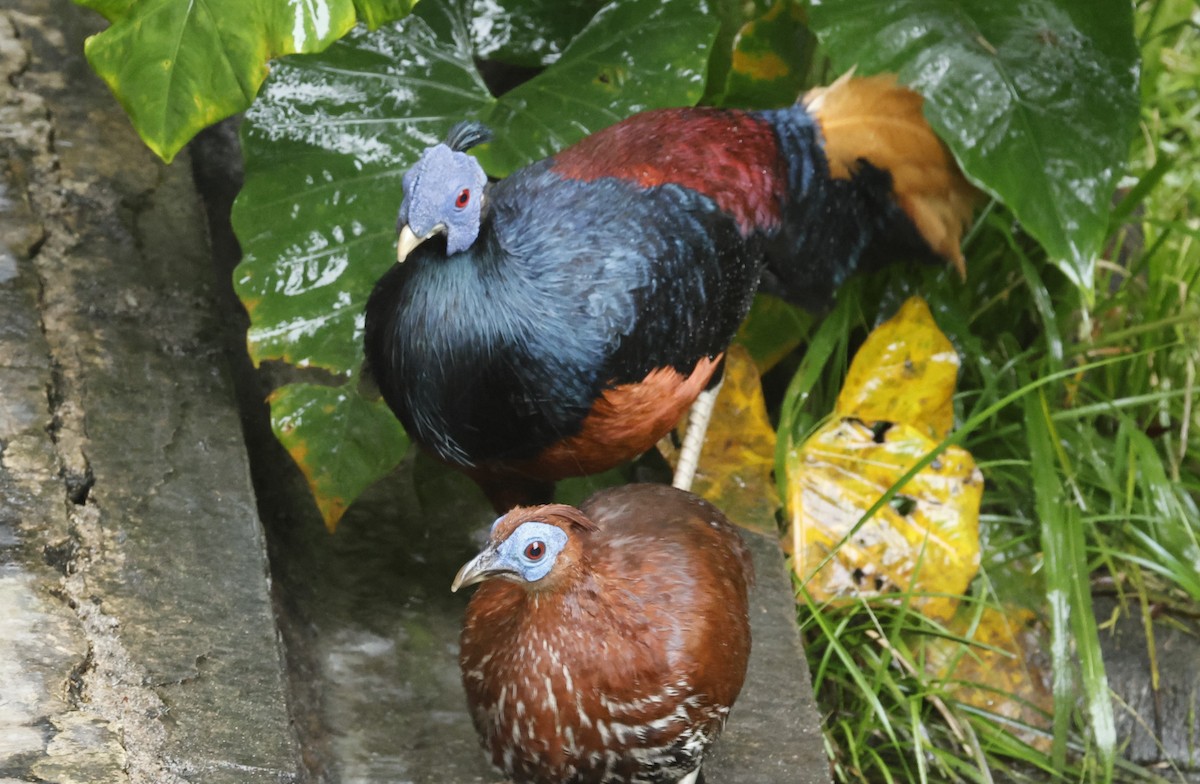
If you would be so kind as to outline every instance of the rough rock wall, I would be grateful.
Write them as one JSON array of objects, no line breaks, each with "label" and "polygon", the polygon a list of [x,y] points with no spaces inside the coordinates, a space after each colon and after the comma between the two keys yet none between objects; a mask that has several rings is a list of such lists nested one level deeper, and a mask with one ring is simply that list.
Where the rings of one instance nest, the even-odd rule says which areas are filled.
[{"label": "rough rock wall", "polygon": [[115,101],[82,62],[82,39],[100,19],[64,1],[15,0],[0,11],[0,779],[65,782],[297,781],[298,756],[289,723],[263,543],[243,442],[209,294],[212,274],[203,216],[186,162],[164,167],[142,146]]}]

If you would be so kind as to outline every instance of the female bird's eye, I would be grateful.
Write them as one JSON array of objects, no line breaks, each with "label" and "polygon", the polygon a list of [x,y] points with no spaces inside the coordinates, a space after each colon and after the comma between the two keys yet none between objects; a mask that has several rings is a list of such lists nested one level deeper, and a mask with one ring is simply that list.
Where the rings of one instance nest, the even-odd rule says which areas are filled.
[{"label": "female bird's eye", "polygon": [[524,556],[531,561],[538,561],[544,556],[546,549],[544,543],[540,541],[534,541],[527,545],[524,551]]},{"label": "female bird's eye", "polygon": [[470,197],[470,193],[469,189],[463,189],[458,195],[455,202],[455,206],[460,209],[465,207],[469,203]]}]

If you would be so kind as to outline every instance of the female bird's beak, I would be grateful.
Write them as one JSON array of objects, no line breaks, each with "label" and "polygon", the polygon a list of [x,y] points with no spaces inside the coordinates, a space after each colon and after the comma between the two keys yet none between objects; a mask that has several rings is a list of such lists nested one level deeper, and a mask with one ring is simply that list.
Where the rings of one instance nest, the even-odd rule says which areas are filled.
[{"label": "female bird's beak", "polygon": [[398,240],[397,247],[397,263],[403,263],[406,258],[417,246],[437,233],[446,231],[446,224],[438,223],[424,236],[418,237],[407,224],[401,229]]},{"label": "female bird's beak", "polygon": [[457,574],[451,586],[451,591],[456,592],[461,588],[476,584],[503,573],[513,573],[513,568],[497,562],[499,557],[497,551],[492,547],[488,547],[461,568]]}]

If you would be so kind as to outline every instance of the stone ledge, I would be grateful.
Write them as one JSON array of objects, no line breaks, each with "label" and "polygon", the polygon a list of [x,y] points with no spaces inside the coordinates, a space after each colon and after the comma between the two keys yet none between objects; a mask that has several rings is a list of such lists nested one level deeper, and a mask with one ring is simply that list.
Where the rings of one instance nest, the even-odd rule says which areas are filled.
[{"label": "stone ledge", "polygon": [[277,782],[298,780],[299,756],[290,723],[262,539],[240,426],[213,308],[209,251],[202,213],[186,164],[164,167],[142,146],[110,94],[82,62],[82,42],[99,18],[61,0],[17,0],[0,14],[0,303],[0,694],[0,776],[13,780],[77,782]]}]

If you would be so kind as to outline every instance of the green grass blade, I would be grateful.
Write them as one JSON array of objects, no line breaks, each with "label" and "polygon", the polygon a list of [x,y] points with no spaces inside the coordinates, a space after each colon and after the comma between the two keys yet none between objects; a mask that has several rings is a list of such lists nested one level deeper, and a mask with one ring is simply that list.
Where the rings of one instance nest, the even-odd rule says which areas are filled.
[{"label": "green grass blade", "polygon": [[848,335],[853,296],[840,296],[834,310],[822,322],[809,343],[799,369],[794,375],[785,393],[781,406],[775,460],[775,472],[780,498],[787,498],[787,455],[802,430],[807,430],[801,420],[804,406],[815,386],[828,371],[827,365],[839,347],[844,355]]},{"label": "green grass blade", "polygon": [[1093,738],[1100,756],[1105,781],[1111,781],[1116,751],[1116,735],[1111,702],[1091,600],[1088,558],[1079,507],[1069,499],[1067,488],[1060,477],[1060,468],[1072,473],[1070,467],[1058,465],[1064,459],[1044,392],[1040,389],[1037,394],[1027,396],[1024,402],[1036,508],[1039,519],[1044,560],[1043,567],[1050,617],[1054,700],[1054,735],[1051,755],[1056,767],[1065,765],[1070,717],[1077,697],[1073,674],[1076,666],[1072,654],[1077,655],[1082,691]]}]

